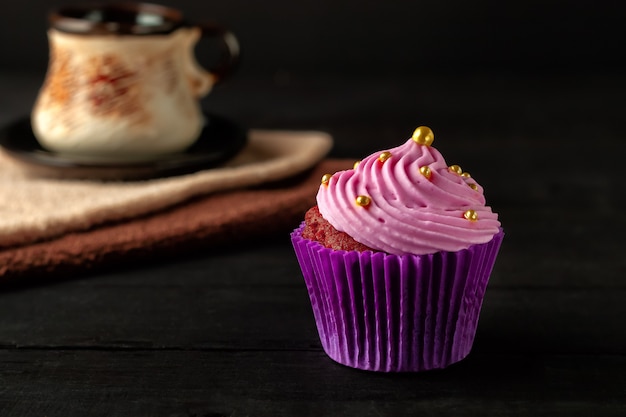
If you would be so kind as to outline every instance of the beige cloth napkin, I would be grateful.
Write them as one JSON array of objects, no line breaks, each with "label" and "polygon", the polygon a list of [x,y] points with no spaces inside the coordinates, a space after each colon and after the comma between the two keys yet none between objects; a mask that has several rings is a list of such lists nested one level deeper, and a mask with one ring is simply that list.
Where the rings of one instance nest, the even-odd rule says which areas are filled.
[{"label": "beige cloth napkin", "polygon": [[83,231],[70,232],[56,238],[28,245],[0,250],[0,283],[2,288],[12,284],[20,285],[50,281],[84,275],[85,270],[118,269],[127,265],[151,263],[157,260],[169,260],[192,253],[201,253],[206,257],[227,246],[230,250],[253,245],[261,245],[268,239],[278,238],[288,242],[290,232],[303,220],[305,211],[315,203],[315,197],[322,175],[351,167],[355,160],[337,160],[327,159],[301,174],[279,182],[267,183],[257,187],[220,192],[201,197],[169,208],[123,222],[109,223]]},{"label": "beige cloth napkin", "polygon": [[171,207],[199,196],[259,185],[293,176],[312,167],[324,157],[332,146],[331,136],[321,132],[271,131],[251,130],[247,145],[237,156],[223,166],[186,175],[151,180],[127,182],[102,182],[82,180],[59,180],[32,176],[25,167],[4,153],[0,151],[0,248],[15,247],[58,237],[71,232],[80,232],[103,224],[131,219]]}]

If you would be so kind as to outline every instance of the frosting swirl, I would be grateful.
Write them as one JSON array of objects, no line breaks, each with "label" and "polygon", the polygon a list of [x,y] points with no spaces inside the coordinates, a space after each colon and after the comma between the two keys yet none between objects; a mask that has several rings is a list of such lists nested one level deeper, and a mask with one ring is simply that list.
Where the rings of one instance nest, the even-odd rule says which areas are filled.
[{"label": "frosting swirl", "polygon": [[434,147],[417,143],[410,138],[406,143],[390,150],[373,154],[363,159],[354,169],[337,172],[323,182],[317,194],[317,202],[321,215],[335,228],[350,235],[354,240],[375,249],[394,254],[426,254],[441,251],[457,251],[475,244],[488,242],[499,231],[500,223],[497,215],[486,205],[482,187],[466,174],[462,176],[459,167],[448,167],[442,155]]}]

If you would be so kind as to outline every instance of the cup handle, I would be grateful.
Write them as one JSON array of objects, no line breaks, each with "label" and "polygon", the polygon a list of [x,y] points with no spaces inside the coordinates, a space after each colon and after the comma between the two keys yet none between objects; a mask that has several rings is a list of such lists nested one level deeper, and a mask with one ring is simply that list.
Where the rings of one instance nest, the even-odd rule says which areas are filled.
[{"label": "cup handle", "polygon": [[220,59],[215,68],[209,70],[214,76],[217,83],[232,73],[238,63],[240,50],[238,39],[236,37],[232,32],[214,23],[202,23],[197,25],[201,29],[202,37],[217,38],[220,42],[220,48],[221,50]]},{"label": "cup handle", "polygon": [[238,63],[240,50],[238,40],[234,34],[221,26],[214,23],[198,23],[194,22],[190,27],[199,29],[201,36],[207,38],[216,38],[219,42],[220,54],[219,59],[214,68],[204,70],[197,68],[199,73],[208,73],[210,80],[205,77],[196,84],[194,89],[197,96],[201,97],[205,95],[209,92],[213,85],[220,82],[234,71]]}]

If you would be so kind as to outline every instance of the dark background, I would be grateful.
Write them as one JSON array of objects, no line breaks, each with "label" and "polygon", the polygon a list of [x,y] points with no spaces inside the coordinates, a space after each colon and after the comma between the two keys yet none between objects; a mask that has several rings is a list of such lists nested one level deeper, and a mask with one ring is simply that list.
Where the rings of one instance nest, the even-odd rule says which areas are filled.
[{"label": "dark background", "polygon": [[[180,8],[190,20],[214,20],[231,29],[239,39],[244,53],[238,72],[203,100],[206,110],[236,119],[248,127],[325,130],[335,137],[333,155],[354,157],[400,142],[419,124],[430,125],[441,138],[482,141],[486,138],[519,141],[587,141],[586,130],[611,142],[622,137],[621,119],[626,109],[623,98],[626,82],[624,61],[626,2],[616,1],[517,0],[513,1],[479,0],[409,1],[335,0],[209,1],[181,0],[160,3]],[[6,89],[0,123],[28,112],[47,68],[47,12],[65,1],[53,0],[13,1],[3,9],[0,19],[0,77],[20,89]],[[207,40],[197,46],[198,61],[209,67],[214,48]],[[355,134],[362,135],[361,150],[349,150],[343,145]]]},{"label": "dark background", "polygon": [[[471,1],[455,0],[433,1],[311,0],[289,1],[285,0],[257,1],[244,0],[210,1],[180,0],[159,3],[180,8],[190,19],[218,21],[229,27],[239,36],[245,52],[245,63],[240,70],[243,75],[261,75],[340,74],[348,76],[385,76],[441,73],[468,74],[480,72],[503,72],[527,75],[613,71],[623,71],[623,57],[626,32],[623,25],[626,7],[622,1],[517,0],[513,1],[481,0]],[[53,0],[12,1],[3,7],[0,29],[0,68],[42,71],[46,64],[45,14],[51,7],[67,3]]]}]

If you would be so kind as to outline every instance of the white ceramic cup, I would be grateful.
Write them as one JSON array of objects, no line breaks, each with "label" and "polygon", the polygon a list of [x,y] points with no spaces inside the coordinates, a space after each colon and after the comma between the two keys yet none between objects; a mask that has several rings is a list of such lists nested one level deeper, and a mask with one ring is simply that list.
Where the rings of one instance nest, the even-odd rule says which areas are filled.
[{"label": "white ceramic cup", "polygon": [[[232,71],[238,58],[239,46],[234,34],[215,24],[188,24],[178,10],[148,3],[121,3],[96,6],[78,6],[61,8],[51,13],[49,30],[50,58],[47,75],[32,111],[31,120],[34,134],[41,145],[51,151],[87,156],[98,156],[128,159],[141,159],[182,151],[195,142],[200,135],[204,122],[199,100],[209,92],[215,84]],[[201,36],[216,37],[221,45],[220,61],[215,68],[207,71],[199,66],[194,55],[194,47]]]}]

